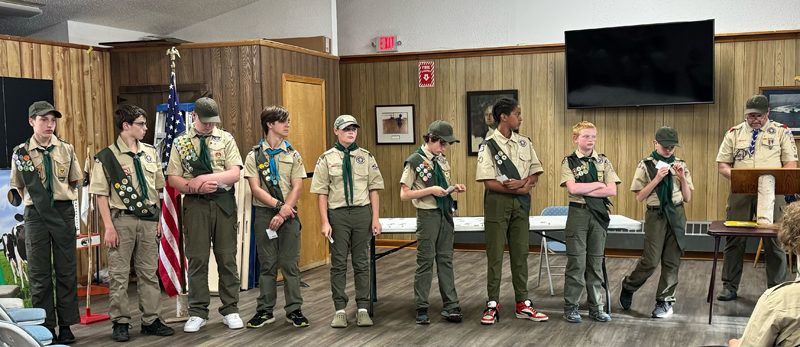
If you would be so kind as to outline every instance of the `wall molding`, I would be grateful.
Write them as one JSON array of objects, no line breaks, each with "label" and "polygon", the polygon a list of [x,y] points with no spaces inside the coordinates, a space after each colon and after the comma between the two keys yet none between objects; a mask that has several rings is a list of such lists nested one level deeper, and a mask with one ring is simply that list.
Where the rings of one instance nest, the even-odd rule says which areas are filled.
[{"label": "wall molding", "polygon": [[[420,52],[412,52],[357,55],[340,56],[340,64],[347,64],[404,61],[473,57],[514,55],[564,52],[565,47],[563,43],[552,44],[529,45],[447,50]],[[785,30],[781,31],[755,32],[722,34],[715,35],[715,43],[795,39],[800,38],[800,30]]]}]

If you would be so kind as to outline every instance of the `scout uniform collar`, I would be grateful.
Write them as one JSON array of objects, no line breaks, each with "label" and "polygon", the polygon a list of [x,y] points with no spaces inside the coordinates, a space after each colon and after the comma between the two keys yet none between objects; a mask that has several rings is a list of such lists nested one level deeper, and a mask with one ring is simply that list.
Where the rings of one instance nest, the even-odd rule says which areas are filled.
[{"label": "scout uniform collar", "polygon": [[197,132],[194,126],[192,126],[187,132],[187,136],[191,138],[192,137],[208,136],[210,135],[212,139],[216,140],[220,138],[221,138],[222,134],[220,129],[217,127],[212,128],[212,131],[207,134],[201,134]]},{"label": "scout uniform collar", "polygon": [[424,146],[420,146],[421,151],[425,154],[425,159],[432,161],[435,159],[436,155],[433,154],[427,147],[427,146],[422,145]]},{"label": "scout uniform collar", "polygon": [[121,153],[123,154],[128,152],[136,154],[144,152],[142,144],[139,140],[136,140],[137,144],[138,149],[139,147],[139,152],[135,153],[131,150],[122,138],[121,136],[118,136],[116,141],[115,142],[116,149]]},{"label": "scout uniform collar", "polygon": [[498,143],[505,145],[510,141],[516,143],[514,144],[518,144],[520,139],[520,135],[512,130],[511,132],[511,136],[507,138],[498,130],[496,128],[491,137],[495,139]]},{"label": "scout uniform collar", "polygon": [[53,134],[51,137],[50,144],[47,146],[40,145],[36,140],[34,136],[31,136],[29,140],[28,147],[30,149],[41,148],[45,148],[50,146],[51,145],[58,147],[62,145],[63,143],[57,136]]},{"label": "scout uniform collar", "polygon": [[[599,163],[601,160],[601,159],[598,153],[594,150],[593,149],[591,155],[588,156],[589,157],[593,158],[595,161]],[[581,150],[577,150],[574,152],[578,159],[583,159],[581,158],[588,157],[585,155],[579,151]]]},{"label": "scout uniform collar", "polygon": [[265,139],[262,139],[259,144],[261,150],[265,152],[266,153],[268,149],[279,150],[286,151],[284,152],[288,152],[293,149],[292,148],[290,143],[286,140],[282,140],[279,146],[278,147],[273,149]]}]

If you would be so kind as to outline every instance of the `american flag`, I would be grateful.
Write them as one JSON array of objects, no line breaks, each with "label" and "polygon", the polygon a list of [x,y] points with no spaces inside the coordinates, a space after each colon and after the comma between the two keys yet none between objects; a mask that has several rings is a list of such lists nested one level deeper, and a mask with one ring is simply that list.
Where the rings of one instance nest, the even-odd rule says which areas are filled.
[{"label": "american flag", "polygon": [[[177,211],[178,191],[167,183],[164,189],[163,211],[160,220],[163,232],[159,249],[159,265],[158,272],[167,294],[172,297],[183,291],[185,281],[184,273],[181,268],[180,262],[182,241]],[[162,169],[165,173],[170,157],[171,149],[175,138],[186,131],[186,127],[178,107],[178,99],[175,81],[175,73],[172,72],[170,78],[169,93],[167,105],[167,112],[165,128],[166,132],[165,146],[162,155]]]}]

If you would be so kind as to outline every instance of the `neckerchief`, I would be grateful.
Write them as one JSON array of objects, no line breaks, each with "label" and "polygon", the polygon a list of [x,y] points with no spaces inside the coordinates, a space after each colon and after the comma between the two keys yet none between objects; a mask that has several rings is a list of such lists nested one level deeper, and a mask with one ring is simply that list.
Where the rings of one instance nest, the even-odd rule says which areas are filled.
[{"label": "neckerchief", "polygon": [[200,140],[200,149],[199,160],[202,165],[207,168],[209,172],[213,172],[213,170],[210,159],[210,155],[207,143],[206,144],[206,139],[211,136],[210,134],[206,135],[202,135],[198,134],[197,136]]},{"label": "neckerchief", "polygon": [[[111,189],[115,192],[126,208],[139,218],[143,220],[153,221],[157,221],[160,215],[160,208],[156,205],[149,206],[144,194],[148,189],[146,179],[143,181],[144,176],[143,172],[137,172],[139,179],[139,191],[133,187],[133,182],[129,180],[130,176],[124,170],[110,147],[106,147],[95,155],[95,159],[101,163],[107,180]],[[128,156],[133,153],[127,152]],[[119,149],[115,142],[116,149]]]},{"label": "neckerchief", "polygon": [[[143,150],[137,153],[133,153],[132,151],[128,151],[123,153],[133,158],[134,164],[134,168],[136,172],[137,178],[139,182],[140,192],[145,200],[149,199],[148,193],[148,189],[146,179],[141,165],[140,156],[144,154]],[[118,151],[122,152],[115,140],[114,144]]]},{"label": "neckerchief", "polygon": [[[569,166],[575,177],[575,182],[580,183],[587,183],[598,182],[598,175],[594,160],[591,156],[587,156],[580,158],[574,152],[567,158]],[[605,230],[610,222],[608,205],[612,205],[608,198],[599,198],[584,195],[583,197],[586,204],[591,213],[598,221]],[[583,169],[582,162],[587,162],[589,167],[588,172]]]},{"label": "neckerchief", "polygon": [[342,165],[343,174],[342,175],[344,186],[345,199],[348,206],[352,204],[353,196],[353,185],[352,164],[350,158],[350,152],[351,152],[359,148],[355,142],[351,144],[346,148],[337,141],[334,145],[335,148],[345,153],[344,154]]},{"label": "neckerchief", "polygon": [[[665,207],[673,204],[672,199],[672,194],[674,186],[672,174],[668,171],[667,175],[659,182],[655,188],[660,204],[660,211],[663,212]],[[671,165],[675,160],[674,154],[667,158],[663,157],[655,150],[650,154],[655,160],[659,161],[663,161]]]},{"label": "neckerchief", "polygon": [[52,159],[50,155],[51,152],[54,147],[52,144],[46,148],[38,147],[34,149],[38,151],[43,154],[43,162],[45,169],[46,180],[47,184],[45,187],[47,193],[49,197],[50,206],[54,205],[53,179],[54,178],[52,170]]},{"label": "neckerchief", "polygon": [[[272,169],[272,173],[271,176],[273,185],[278,185],[279,177],[278,167],[275,161],[274,156],[284,151],[280,148],[274,149],[267,147],[265,151],[269,157],[269,165]],[[260,148],[264,142],[263,138],[259,144]],[[288,142],[284,140],[285,143],[289,146]]]}]

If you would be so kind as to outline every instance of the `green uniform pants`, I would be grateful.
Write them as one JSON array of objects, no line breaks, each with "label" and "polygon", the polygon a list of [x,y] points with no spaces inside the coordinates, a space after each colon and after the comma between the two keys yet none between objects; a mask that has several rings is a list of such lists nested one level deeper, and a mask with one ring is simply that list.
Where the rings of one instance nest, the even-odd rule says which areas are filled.
[{"label": "green uniform pants", "polygon": [[370,276],[369,271],[369,245],[372,235],[372,208],[368,205],[355,207],[344,207],[328,211],[328,217],[332,230],[333,244],[329,243],[331,262],[330,276],[331,290],[335,310],[342,310],[346,308],[348,301],[348,297],[345,291],[346,286],[347,264],[348,255],[352,255],[351,261],[354,275],[356,304],[358,309],[367,309],[369,305]]},{"label": "green uniform pants", "polygon": [[433,266],[435,260],[440,293],[443,301],[443,309],[450,309],[458,307],[459,303],[454,281],[453,259],[454,227],[452,219],[448,218],[438,209],[417,209],[417,228],[416,233],[417,245],[417,265],[414,280],[414,296],[416,309],[427,309],[429,305],[428,300],[433,274]]},{"label": "green uniform pants", "polygon": [[603,311],[602,295],[604,291],[602,287],[603,282],[602,269],[607,232],[592,215],[589,209],[570,206],[565,229],[567,261],[565,273],[564,296],[564,308],[569,309],[578,306],[585,286],[590,311]]},{"label": "green uniform pants", "polygon": [[133,258],[137,279],[137,290],[143,325],[151,325],[159,316],[160,290],[158,276],[158,254],[157,222],[141,220],[133,214],[126,214],[118,210],[112,210],[112,222],[117,233],[120,244],[115,248],[107,248],[108,265],[110,278],[109,291],[109,312],[112,321],[123,324],[130,323],[131,316],[127,290],[129,282],[131,258]]},{"label": "green uniform pants", "polygon": [[297,217],[285,221],[276,231],[278,237],[270,240],[266,232],[272,219],[276,213],[272,208],[255,207],[254,228],[257,250],[260,264],[259,283],[260,294],[257,300],[257,310],[272,313],[276,303],[277,293],[277,272],[279,268],[283,276],[285,304],[284,309],[287,315],[292,312],[301,308],[303,301],[300,288],[300,274],[299,265],[301,240],[300,223]]},{"label": "green uniform pants", "polygon": [[[656,297],[656,301],[675,302],[675,290],[677,286],[680,262],[680,258],[683,253],[678,244],[674,232],[670,226],[667,216],[657,210],[647,208],[644,227],[645,232],[642,256],[638,262],[633,272],[624,278],[622,286],[624,290],[635,291],[639,289],[655,271],[656,267],[661,263],[661,270]],[[684,205],[674,207],[676,212],[684,225],[686,221]]]},{"label": "green uniform pants", "polygon": [[[738,289],[742,274],[743,261],[747,237],[737,237],[727,236],[724,251],[722,279],[724,288],[736,292]],[[763,249],[765,253],[767,277],[767,286],[770,288],[784,282],[787,270],[786,254],[776,238],[763,238]],[[757,195],[737,194],[730,194],[726,211],[726,220],[749,221],[755,220],[757,201]],[[786,204],[783,196],[779,195],[775,197],[774,212],[774,222],[780,221],[783,215],[783,210]]]},{"label": "green uniform pants", "polygon": [[[28,276],[33,307],[45,309],[46,315],[44,327],[53,328],[57,325],[62,326],[69,326],[80,322],[77,298],[77,273],[75,239],[75,212],[71,201],[55,201],[54,207],[61,215],[67,227],[65,230],[58,230],[47,225],[34,206],[26,206],[24,210],[24,220],[26,236],[25,243],[28,261]],[[52,276],[55,271],[55,282]],[[55,283],[55,299],[54,296],[54,281]]]},{"label": "green uniform pants", "polygon": [[219,276],[219,296],[222,303],[218,313],[225,315],[238,312],[239,286],[238,266],[236,260],[238,223],[236,213],[228,215],[212,200],[197,196],[186,196],[183,201],[184,219],[185,247],[188,260],[188,292],[189,312],[190,316],[196,316],[208,320],[208,306],[210,302],[210,296],[208,284],[209,251],[212,245]]},{"label": "green uniform pants", "polygon": [[523,209],[515,195],[487,191],[484,200],[484,219],[487,262],[487,289],[489,301],[499,301],[499,295],[505,242],[507,241],[509,250],[511,273],[516,302],[520,302],[528,299],[528,265],[527,260],[529,252],[529,212]]}]

